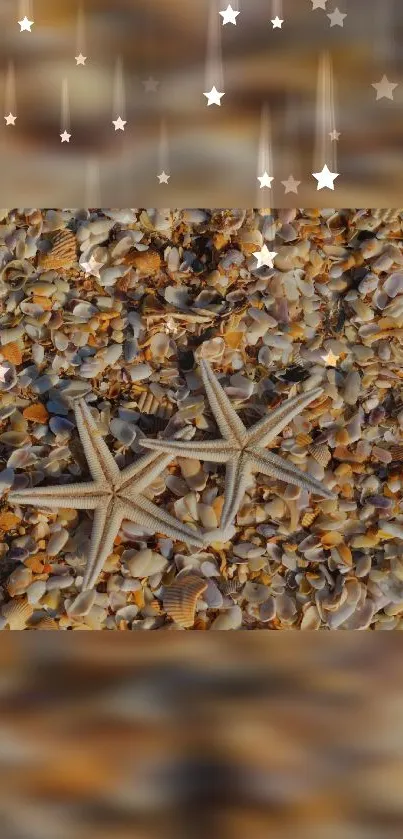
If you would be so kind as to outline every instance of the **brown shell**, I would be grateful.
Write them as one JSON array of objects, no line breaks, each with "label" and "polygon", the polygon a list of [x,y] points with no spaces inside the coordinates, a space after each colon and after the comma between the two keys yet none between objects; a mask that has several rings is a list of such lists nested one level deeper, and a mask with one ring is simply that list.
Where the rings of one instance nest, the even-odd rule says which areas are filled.
[{"label": "brown shell", "polygon": [[22,519],[11,511],[5,511],[0,514],[0,529],[5,532],[14,529],[21,520]]},{"label": "brown shell", "polygon": [[197,600],[207,587],[207,581],[199,576],[189,574],[175,580],[173,584],[165,589],[163,597],[163,607],[167,614],[178,624],[185,629],[194,626],[196,605]]},{"label": "brown shell", "polygon": [[298,433],[300,434],[297,434],[295,439],[298,446],[302,448],[307,447],[312,443],[312,439],[311,435],[302,433]]},{"label": "brown shell", "polygon": [[21,364],[22,360],[22,352],[17,342],[11,342],[6,344],[1,348],[1,352],[4,359],[10,363],[17,365]]},{"label": "brown shell", "polygon": [[59,626],[57,622],[52,618],[48,617],[44,617],[37,623],[36,623],[34,628],[37,630],[58,630]]},{"label": "brown shell", "polygon": [[52,244],[51,249],[46,253],[41,253],[38,259],[38,264],[41,269],[46,270],[65,268],[73,266],[77,262],[76,243],[75,235],[67,228],[56,233],[51,240]]},{"label": "brown shell", "polygon": [[393,461],[403,461],[403,446],[401,445],[395,445],[391,446],[389,451],[390,451]]},{"label": "brown shell", "polygon": [[301,521],[301,525],[304,529],[305,528],[309,527],[315,520],[318,516],[320,511],[319,509],[315,511],[308,511],[303,514]]},{"label": "brown shell", "polygon": [[27,621],[29,620],[32,615],[34,610],[33,606],[29,603],[26,597],[22,597],[18,598],[15,598],[3,606],[2,610],[2,614],[9,626],[10,630],[21,630],[25,629]]},{"label": "brown shell", "polygon": [[42,403],[36,403],[26,407],[23,412],[24,418],[34,422],[43,423],[47,422],[49,416],[48,412],[45,407]]},{"label": "brown shell", "polygon": [[309,452],[313,458],[325,468],[331,460],[331,454],[329,449],[326,445],[322,444],[313,444],[308,447]]},{"label": "brown shell", "polygon": [[123,260],[125,265],[130,265],[141,273],[144,274],[149,274],[156,273],[159,269],[161,265],[161,259],[160,254],[156,251],[150,249],[146,251],[141,251],[133,250],[128,253]]}]

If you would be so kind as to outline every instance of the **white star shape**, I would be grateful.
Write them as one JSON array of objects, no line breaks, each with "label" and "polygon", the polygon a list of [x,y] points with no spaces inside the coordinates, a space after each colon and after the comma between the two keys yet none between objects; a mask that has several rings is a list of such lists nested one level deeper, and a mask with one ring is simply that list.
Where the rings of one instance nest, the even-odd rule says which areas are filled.
[{"label": "white star shape", "polygon": [[330,27],[332,27],[336,25],[343,27],[344,25],[344,20],[347,15],[345,14],[347,13],[341,13],[338,8],[336,8],[333,13],[331,13],[327,15],[330,21]]},{"label": "white star shape", "polygon": [[326,6],[327,0],[311,0],[312,4],[312,10],[319,9],[325,10]]},{"label": "white star shape", "polygon": [[226,94],[223,92],[219,92],[214,85],[210,92],[202,93],[208,99],[207,106],[214,104],[221,106],[221,98]]},{"label": "white star shape", "polygon": [[321,172],[316,173],[312,173],[318,182],[317,190],[319,190],[326,187],[327,188],[334,190],[334,181],[340,174],[330,172],[328,168],[327,164],[325,164]]},{"label": "white star shape", "polygon": [[146,93],[155,92],[157,92],[160,84],[160,82],[155,79],[151,76],[147,79],[142,81],[142,83],[144,87]]},{"label": "white star shape", "polygon": [[0,381],[4,383],[6,380],[6,375],[9,369],[10,368],[8,368],[0,363]]},{"label": "white star shape", "polygon": [[321,356],[324,362],[326,367],[337,367],[337,363],[339,356],[334,354],[331,349],[326,353]]},{"label": "white star shape", "polygon": [[64,132],[60,134],[61,140],[62,143],[67,142],[68,144],[70,140],[71,134],[64,130]]},{"label": "white star shape", "polygon": [[239,14],[239,11],[234,11],[230,5],[228,4],[227,9],[219,12],[223,19],[223,25],[230,23],[236,25],[236,18]]},{"label": "white star shape", "polygon": [[259,268],[266,266],[270,268],[274,268],[273,261],[278,252],[270,252],[265,244],[260,251],[254,252],[253,251],[253,255],[256,259],[258,263],[256,267]]},{"label": "white star shape", "polygon": [[340,132],[339,132],[335,129],[328,133],[330,137],[332,142],[334,141],[338,141],[340,136]]},{"label": "white star shape", "polygon": [[85,57],[80,51],[80,54],[77,56],[75,56],[76,64],[85,66],[85,63],[87,59],[86,55]]},{"label": "white star shape", "polygon": [[15,121],[17,117],[10,112],[9,115],[4,117],[6,122],[6,125],[15,125]]},{"label": "white star shape", "polygon": [[371,85],[377,92],[376,100],[383,98],[387,98],[393,100],[393,93],[394,89],[398,86],[398,83],[393,83],[389,81],[386,75],[384,75],[379,83],[374,83]]},{"label": "white star shape", "polygon": [[116,120],[112,120],[112,122],[115,128],[115,131],[120,130],[124,131],[125,126],[127,122],[128,121],[124,120],[119,116]]},{"label": "white star shape", "polygon": [[98,278],[100,277],[100,269],[104,267],[103,263],[97,261],[93,255],[91,255],[88,261],[84,261],[80,263],[82,268],[86,274],[89,274]]},{"label": "white star shape", "polygon": [[290,175],[288,179],[286,180],[281,182],[285,189],[285,194],[289,193],[293,193],[297,194],[298,192],[298,187],[300,186],[301,182],[294,179],[293,175]]},{"label": "white star shape", "polygon": [[261,189],[265,187],[271,188],[271,184],[275,177],[267,175],[269,174],[265,170],[262,176],[258,176],[257,178],[260,182],[260,187]]},{"label": "white star shape", "polygon": [[160,175],[157,175],[158,181],[159,179],[159,184],[168,184],[168,183],[170,176],[171,175],[166,174],[164,169]]},{"label": "white star shape", "polygon": [[25,31],[31,32],[31,28],[34,23],[34,21],[30,21],[26,15],[21,21],[17,21],[20,26],[20,32]]},{"label": "white star shape", "polygon": [[277,16],[272,20],[271,21],[273,26],[273,30],[275,28],[277,28],[281,29],[284,21],[279,18],[279,16]]}]

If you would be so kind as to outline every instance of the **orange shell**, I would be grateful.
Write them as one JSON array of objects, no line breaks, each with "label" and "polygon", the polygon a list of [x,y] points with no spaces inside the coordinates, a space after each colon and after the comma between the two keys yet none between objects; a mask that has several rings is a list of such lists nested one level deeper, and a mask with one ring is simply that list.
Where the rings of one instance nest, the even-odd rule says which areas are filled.
[{"label": "orange shell", "polygon": [[56,233],[52,238],[52,245],[50,250],[46,253],[40,254],[38,261],[39,267],[45,270],[57,269],[61,268],[70,267],[77,262],[76,243],[75,235],[67,228]]},{"label": "orange shell", "polygon": [[24,418],[33,421],[33,422],[44,423],[49,419],[49,415],[45,407],[42,403],[36,403],[28,406],[24,409],[23,414]]},{"label": "orange shell", "polygon": [[6,344],[1,348],[1,352],[5,360],[15,365],[21,364],[22,360],[22,352],[17,342],[11,342]]},{"label": "orange shell", "polygon": [[14,529],[19,522],[21,521],[20,517],[9,511],[7,511],[0,514],[0,529],[6,532],[6,531]]},{"label": "orange shell", "polygon": [[152,250],[142,251],[132,250],[124,257],[124,264],[132,266],[143,274],[155,273],[160,268],[161,262],[161,258],[159,252]]},{"label": "orange shell", "polygon": [[207,587],[207,581],[199,576],[189,574],[175,580],[172,585],[166,588],[163,598],[163,603],[164,609],[167,613],[176,623],[185,628],[193,627],[195,617],[196,603],[199,596],[204,592]]}]

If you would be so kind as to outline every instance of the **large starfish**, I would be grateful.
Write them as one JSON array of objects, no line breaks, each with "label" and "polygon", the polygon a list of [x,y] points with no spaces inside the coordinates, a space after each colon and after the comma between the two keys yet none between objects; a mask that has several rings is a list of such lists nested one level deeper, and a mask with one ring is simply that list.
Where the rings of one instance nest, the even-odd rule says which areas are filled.
[{"label": "large starfish", "polygon": [[9,494],[8,499],[12,504],[51,508],[94,509],[94,516],[90,547],[83,580],[83,590],[93,588],[106,559],[112,551],[113,545],[123,520],[129,520],[154,532],[161,532],[177,540],[200,547],[204,544],[202,535],[157,506],[143,494],[156,478],[173,459],[173,455],[157,452],[151,452],[138,458],[132,465],[120,470],[102,437],[87,405],[82,399],[75,404],[76,423],[93,481],[16,491]]},{"label": "large starfish", "polygon": [[231,403],[221,385],[206,361],[201,360],[200,365],[202,377],[209,403],[222,437],[210,441],[196,442],[142,439],[142,445],[150,449],[185,458],[198,458],[202,460],[226,464],[225,491],[225,498],[221,516],[220,528],[225,532],[234,519],[240,507],[251,473],[258,472],[276,478],[289,484],[295,485],[329,499],[334,498],[334,494],[317,480],[274,453],[263,448],[269,443],[308,405],[324,391],[320,387],[287,400],[267,416],[247,430]]}]

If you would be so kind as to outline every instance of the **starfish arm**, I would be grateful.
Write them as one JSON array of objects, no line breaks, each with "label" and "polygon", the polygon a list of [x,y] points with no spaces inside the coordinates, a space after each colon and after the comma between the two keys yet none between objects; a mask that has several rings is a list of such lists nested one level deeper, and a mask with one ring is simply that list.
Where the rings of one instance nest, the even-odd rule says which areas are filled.
[{"label": "starfish arm", "polygon": [[189,459],[197,459],[220,463],[226,463],[234,450],[231,444],[222,439],[207,441],[196,441],[186,442],[144,439],[140,443],[147,448],[170,453],[171,459],[176,456]]},{"label": "starfish arm", "polygon": [[112,551],[114,542],[120,528],[123,516],[123,504],[110,501],[101,505],[95,510],[92,529],[90,547],[83,580],[82,591],[93,588],[107,558]]},{"label": "starfish arm", "polygon": [[308,492],[317,494],[331,500],[337,496],[318,481],[289,462],[277,455],[267,450],[256,447],[248,450],[250,456],[252,461],[254,470],[266,475],[271,476],[289,484],[295,485],[307,490]]},{"label": "starfish arm", "polygon": [[221,385],[211,369],[210,365],[204,360],[200,360],[200,367],[207,396],[216,421],[221,433],[226,440],[236,440],[241,446],[245,441],[247,432],[245,427],[232,405]]},{"label": "starfish arm", "polygon": [[165,511],[161,509],[143,495],[139,495],[135,500],[129,498],[125,499],[123,518],[145,527],[152,532],[160,532],[176,540],[184,542],[189,545],[195,545],[199,547],[203,547],[204,543],[202,535],[198,529],[194,529],[178,520]]},{"label": "starfish arm", "polygon": [[82,398],[75,404],[75,414],[77,426],[92,477],[99,481],[106,480],[110,483],[118,482],[120,477],[119,469],[112,455],[102,437],[87,405]]},{"label": "starfish arm", "polygon": [[51,508],[94,509],[99,503],[102,493],[105,493],[105,487],[97,482],[89,482],[68,484],[49,487],[38,487],[34,489],[26,489],[9,493],[8,497],[8,501],[12,504]]},{"label": "starfish arm", "polygon": [[226,467],[225,486],[225,490],[224,495],[225,499],[221,515],[220,524],[220,528],[225,531],[232,523],[240,507],[252,469],[252,466],[248,456],[243,455],[228,462]]},{"label": "starfish arm", "polygon": [[248,430],[247,445],[252,446],[257,445],[264,446],[276,437],[291,421],[296,416],[302,412],[304,408],[321,395],[323,388],[316,388],[308,392],[296,396],[285,401],[267,416],[264,417]]}]

